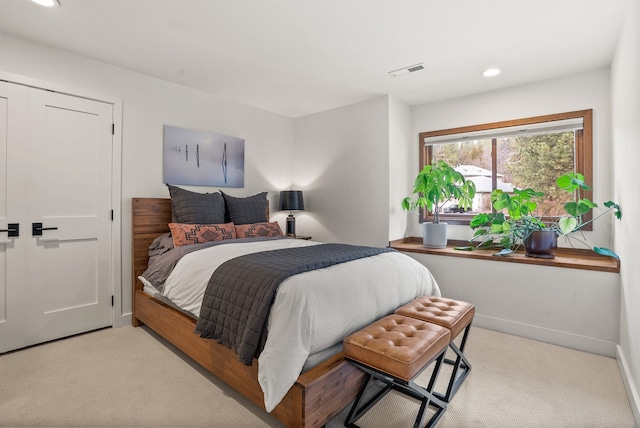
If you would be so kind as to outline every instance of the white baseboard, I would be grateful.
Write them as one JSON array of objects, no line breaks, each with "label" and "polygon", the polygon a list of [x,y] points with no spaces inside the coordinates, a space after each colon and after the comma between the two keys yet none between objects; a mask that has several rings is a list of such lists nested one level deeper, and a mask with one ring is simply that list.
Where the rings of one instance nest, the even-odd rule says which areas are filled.
[{"label": "white baseboard", "polygon": [[626,359],[619,345],[616,348],[616,358],[628,398],[630,406],[636,421],[636,427],[640,426],[640,395],[631,375],[626,362]]},{"label": "white baseboard", "polygon": [[542,327],[488,316],[476,313],[474,319],[473,324],[479,327],[514,335],[552,344],[610,357],[616,359],[616,343],[600,339]]}]

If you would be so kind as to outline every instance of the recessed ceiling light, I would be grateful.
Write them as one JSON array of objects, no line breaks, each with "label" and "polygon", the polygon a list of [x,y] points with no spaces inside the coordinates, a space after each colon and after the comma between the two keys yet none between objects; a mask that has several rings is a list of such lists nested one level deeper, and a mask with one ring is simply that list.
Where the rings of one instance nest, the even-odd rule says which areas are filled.
[{"label": "recessed ceiling light", "polygon": [[499,75],[501,72],[501,70],[496,68],[491,68],[484,71],[483,71],[482,75],[486,77],[491,77]]},{"label": "recessed ceiling light", "polygon": [[420,63],[413,65],[409,66],[396,70],[395,70],[388,72],[391,75],[395,77],[417,71],[425,69],[424,65],[423,64],[425,63]]},{"label": "recessed ceiling light", "polygon": [[58,0],[32,0],[33,2],[38,4],[42,6],[49,7],[56,7],[60,6],[60,4]]}]

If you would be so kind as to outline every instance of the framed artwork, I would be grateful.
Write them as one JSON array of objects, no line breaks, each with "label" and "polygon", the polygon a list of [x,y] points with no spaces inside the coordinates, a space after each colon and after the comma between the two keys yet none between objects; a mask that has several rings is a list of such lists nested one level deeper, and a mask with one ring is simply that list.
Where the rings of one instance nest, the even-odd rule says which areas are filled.
[{"label": "framed artwork", "polygon": [[164,125],[163,179],[165,183],[175,185],[190,185],[244,188],[244,139],[204,131],[188,129]]}]

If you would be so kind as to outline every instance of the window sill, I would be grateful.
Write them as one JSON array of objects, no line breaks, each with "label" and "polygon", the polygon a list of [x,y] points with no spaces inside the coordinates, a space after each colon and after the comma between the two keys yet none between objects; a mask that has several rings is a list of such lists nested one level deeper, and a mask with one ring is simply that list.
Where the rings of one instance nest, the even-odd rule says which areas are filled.
[{"label": "window sill", "polygon": [[620,261],[613,258],[599,255],[589,250],[566,248],[558,248],[554,259],[542,259],[525,256],[523,252],[519,251],[507,256],[494,256],[497,250],[477,250],[469,251],[455,250],[454,247],[470,245],[465,241],[449,241],[447,248],[439,249],[426,248],[422,244],[422,238],[414,237],[409,237],[389,242],[389,247],[400,251],[427,254],[502,262],[529,264],[567,268],[620,273]]}]

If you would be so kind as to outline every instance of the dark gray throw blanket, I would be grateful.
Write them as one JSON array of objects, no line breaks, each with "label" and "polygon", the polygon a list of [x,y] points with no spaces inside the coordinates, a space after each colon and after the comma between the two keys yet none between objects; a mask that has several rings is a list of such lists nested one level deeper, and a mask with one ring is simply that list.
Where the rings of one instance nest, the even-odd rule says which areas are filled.
[{"label": "dark gray throw blanket", "polygon": [[367,247],[342,244],[321,244],[305,247],[280,249],[249,254],[228,260],[216,269],[211,278],[205,292],[196,331],[201,337],[213,339],[228,346],[238,354],[240,361],[247,365],[252,365],[252,360],[262,349],[267,318],[278,287],[284,280],[293,275],[395,250],[388,248]]}]

